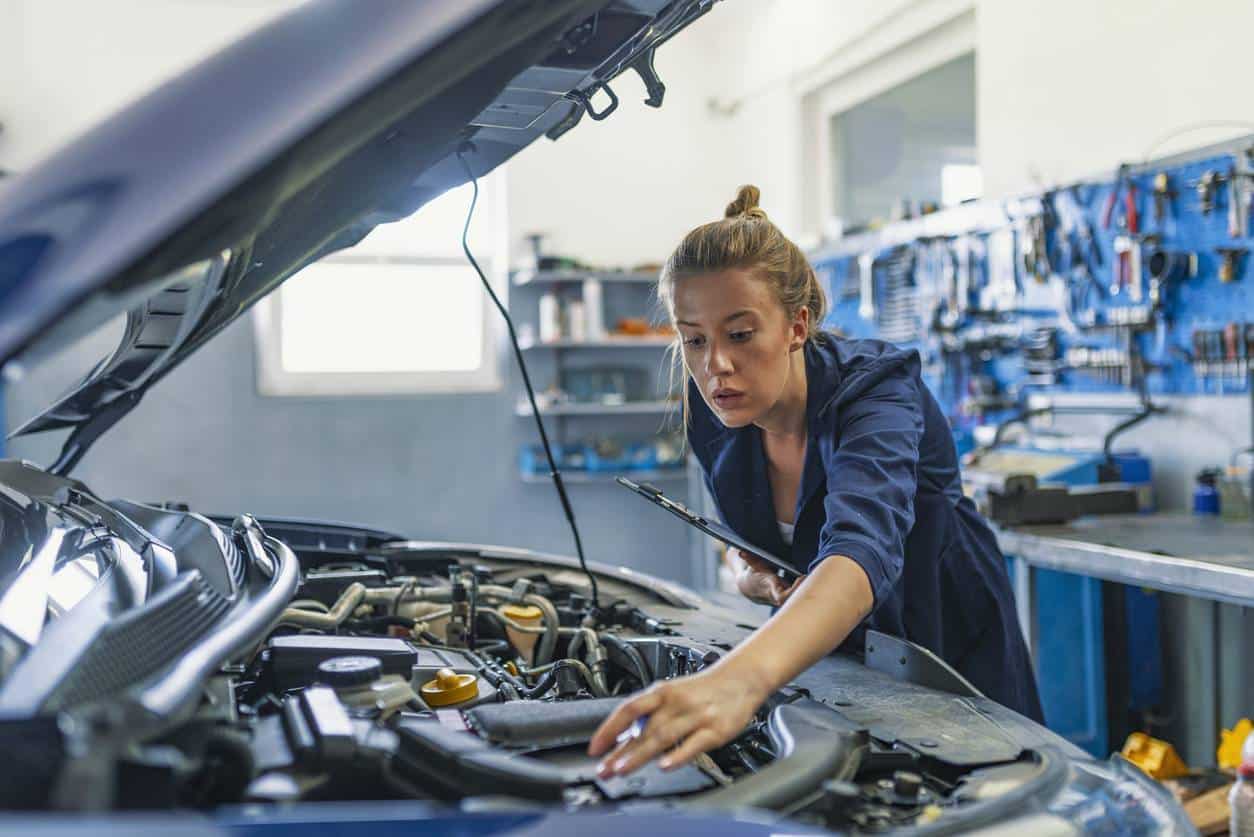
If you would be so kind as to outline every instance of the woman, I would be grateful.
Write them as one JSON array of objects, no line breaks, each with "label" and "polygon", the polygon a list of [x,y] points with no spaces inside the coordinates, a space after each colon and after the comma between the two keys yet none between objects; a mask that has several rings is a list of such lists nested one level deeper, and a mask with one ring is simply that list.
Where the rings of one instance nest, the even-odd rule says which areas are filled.
[{"label": "woman", "polygon": [[[962,491],[952,434],[944,415],[920,379],[919,355],[876,340],[844,340],[819,331],[827,301],[802,251],[777,229],[758,206],[759,189],[744,186],[721,220],[698,227],[687,235],[663,268],[658,289],[682,341],[682,359],[687,381],[683,410],[690,447],[700,462],[724,522],[748,540],[790,560],[807,575],[787,587],[754,556],[740,555],[739,589],[745,596],[779,608],[769,621],[716,664],[692,676],[655,685],[622,705],[599,728],[588,746],[604,777],[629,773],[661,754],[663,769],[672,769],[738,736],[767,697],[837,647],[861,652],[867,627],[906,638],[938,653],[989,697],[1037,721],[1043,718],[1028,654],[1019,630],[1004,560],[988,527]],[[643,731],[613,748],[620,734],[644,717]]]}]

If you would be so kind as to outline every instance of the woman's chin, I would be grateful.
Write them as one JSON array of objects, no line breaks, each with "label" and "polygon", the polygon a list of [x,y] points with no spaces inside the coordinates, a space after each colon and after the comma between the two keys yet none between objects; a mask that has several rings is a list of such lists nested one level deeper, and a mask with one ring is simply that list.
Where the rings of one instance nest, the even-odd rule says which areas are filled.
[{"label": "woman's chin", "polygon": [[753,423],[753,421],[756,417],[751,411],[739,408],[723,409],[716,408],[714,412],[716,416],[725,427],[732,428],[741,428]]}]

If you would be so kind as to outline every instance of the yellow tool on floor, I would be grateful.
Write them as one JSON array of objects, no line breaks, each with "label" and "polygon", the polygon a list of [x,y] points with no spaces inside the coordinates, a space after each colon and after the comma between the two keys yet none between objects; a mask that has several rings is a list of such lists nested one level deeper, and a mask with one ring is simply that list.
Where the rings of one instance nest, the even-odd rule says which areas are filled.
[{"label": "yellow tool on floor", "polygon": [[1190,770],[1176,752],[1171,744],[1140,732],[1135,732],[1130,734],[1126,740],[1121,752],[1126,759],[1136,765],[1152,778],[1159,780],[1176,778],[1187,774]]},{"label": "yellow tool on floor", "polygon": [[1234,769],[1240,766],[1242,759],[1242,749],[1246,739],[1254,729],[1254,723],[1248,718],[1242,718],[1230,729],[1222,729],[1220,743],[1216,752],[1217,765],[1221,768],[1227,768]]}]

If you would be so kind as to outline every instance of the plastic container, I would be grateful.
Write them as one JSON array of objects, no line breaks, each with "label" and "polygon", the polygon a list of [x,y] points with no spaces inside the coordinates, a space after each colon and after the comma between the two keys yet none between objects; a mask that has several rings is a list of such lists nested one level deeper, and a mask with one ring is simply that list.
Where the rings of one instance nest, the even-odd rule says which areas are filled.
[{"label": "plastic container", "polygon": [[591,278],[583,281],[583,298],[586,339],[593,341],[602,340],[607,336],[603,314],[603,300],[602,285],[599,279]]},{"label": "plastic container", "polygon": [[567,332],[568,338],[575,342],[583,342],[587,340],[586,322],[584,302],[580,300],[570,300],[567,304],[566,312]]},{"label": "plastic container", "polygon": [[[498,611],[503,616],[523,626],[530,628],[537,628],[543,625],[543,612],[537,607],[529,605],[508,604],[500,607]],[[505,631],[509,641],[528,665],[532,663],[534,651],[539,639],[539,634],[519,631],[512,627],[507,625]]]},{"label": "plastic container", "polygon": [[1203,469],[1196,477],[1196,482],[1193,497],[1193,514],[1198,515],[1219,515],[1221,510],[1220,504],[1221,500],[1217,485],[1219,473],[1216,469]]},{"label": "plastic container", "polygon": [[1254,761],[1243,761],[1237,772],[1237,780],[1230,790],[1228,799],[1230,808],[1229,837],[1254,837]]},{"label": "plastic container", "polygon": [[561,316],[560,303],[557,295],[551,291],[541,296],[539,302],[538,324],[539,338],[542,343],[548,343],[555,342],[561,339]]}]

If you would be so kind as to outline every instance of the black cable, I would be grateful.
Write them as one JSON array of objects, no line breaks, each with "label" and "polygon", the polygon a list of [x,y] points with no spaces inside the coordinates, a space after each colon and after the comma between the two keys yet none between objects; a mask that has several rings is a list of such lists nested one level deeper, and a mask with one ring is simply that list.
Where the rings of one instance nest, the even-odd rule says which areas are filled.
[{"label": "black cable", "polygon": [[593,605],[596,610],[600,610],[598,585],[595,577],[588,568],[574,514],[559,470],[555,462],[548,437],[536,401],[533,388],[512,319],[472,254],[468,242],[468,232],[477,202],[479,191],[477,178],[463,154],[463,150],[459,148],[457,155],[472,185],[472,198],[462,233],[462,248],[469,262],[479,277],[490,298],[506,323],[512,347],[524,384],[533,417],[535,421],[549,467],[551,476],[573,536],[580,567],[589,579]]}]

